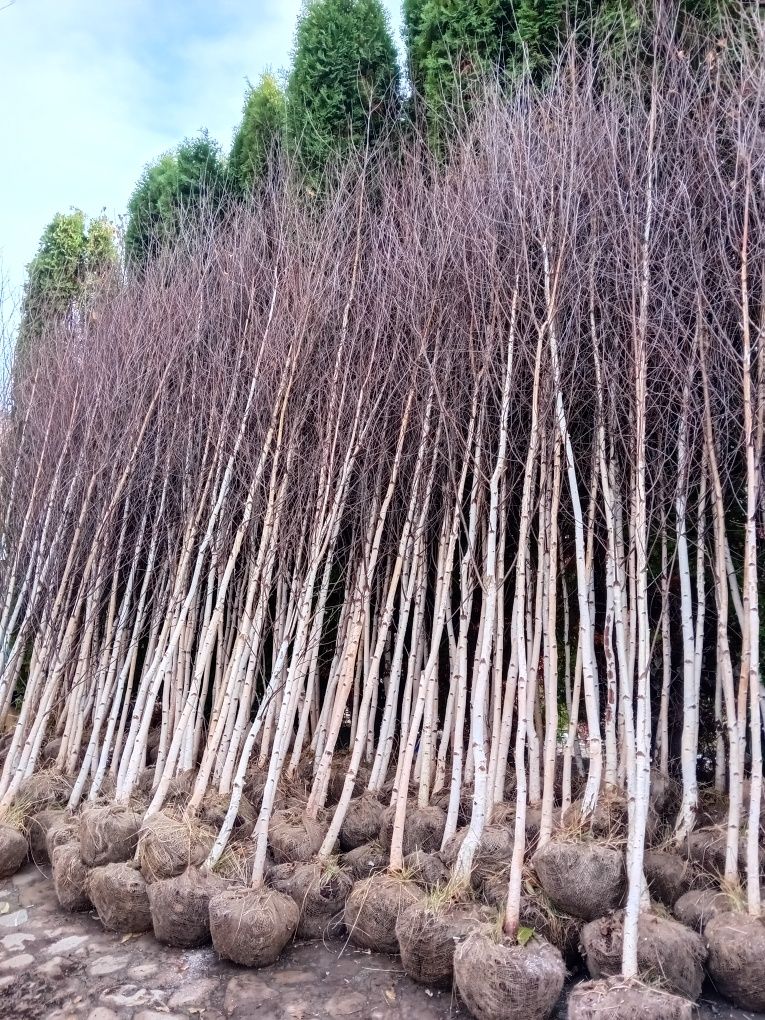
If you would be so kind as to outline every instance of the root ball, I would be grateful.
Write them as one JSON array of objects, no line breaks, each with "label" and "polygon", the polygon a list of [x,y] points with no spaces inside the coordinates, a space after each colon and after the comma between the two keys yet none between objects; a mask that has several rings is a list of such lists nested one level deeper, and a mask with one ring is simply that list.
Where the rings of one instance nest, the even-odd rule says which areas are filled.
[{"label": "root ball", "polygon": [[[707,955],[704,943],[700,936],[678,923],[649,913],[642,913],[639,918],[638,933],[638,967],[641,978],[648,980],[659,980],[665,989],[694,1001],[700,996],[703,979],[703,965]],[[621,972],[624,915],[621,911],[616,914],[589,923],[583,928],[581,938],[589,974],[594,978],[613,976]]]},{"label": "root ball", "polygon": [[730,911],[719,914],[708,921],[704,933],[708,949],[708,971],[717,988],[739,1008],[759,1013],[765,1011],[765,927],[761,919],[738,911]]},{"label": "root ball", "polygon": [[488,910],[470,902],[438,904],[428,900],[414,903],[399,914],[396,924],[396,935],[404,969],[408,976],[421,983],[450,988],[453,978],[453,961],[456,946],[488,919]]},{"label": "root ball", "polygon": [[269,880],[270,885],[279,892],[290,896],[297,905],[299,912],[297,937],[309,940],[340,937],[344,932],[343,913],[346,901],[353,887],[353,881],[350,875],[333,863],[326,864],[317,861],[293,865],[287,864],[275,866]]},{"label": "root ball", "polygon": [[384,808],[382,804],[374,794],[367,792],[358,797],[351,800],[340,832],[340,846],[342,850],[349,851],[376,840],[379,836]]},{"label": "root ball", "polygon": [[15,874],[23,865],[27,857],[29,846],[24,835],[11,825],[5,824],[0,824],[0,879],[8,878]]},{"label": "root ball", "polygon": [[378,842],[370,843],[348,852],[343,855],[343,861],[354,882],[359,881],[386,870],[389,864],[389,855]]},{"label": "root ball", "polygon": [[304,812],[293,807],[274,812],[269,827],[268,840],[275,864],[309,862],[320,849],[328,828],[326,824],[308,817]]},{"label": "root ball", "polygon": [[214,947],[220,956],[242,966],[261,967],[274,963],[285,946],[294,935],[299,921],[298,907],[292,898],[273,889],[236,888],[223,891],[212,897],[209,903],[210,930]]},{"label": "root ball", "polygon": [[205,861],[215,841],[215,832],[210,828],[192,820],[176,818],[166,812],[160,812],[147,818],[140,832],[138,844],[138,859],[142,875],[147,882],[173,877],[182,873],[190,866],[199,866]]},{"label": "root ball", "polygon": [[683,998],[664,991],[635,982],[627,982],[620,978],[612,978],[603,980],[580,983],[574,988],[568,1002],[568,1020],[692,1020],[694,1013],[692,1004]]},{"label": "root ball", "polygon": [[126,862],[132,858],[136,850],[141,823],[141,816],[130,808],[117,806],[91,808],[84,811],[80,818],[79,836],[82,859],[85,864],[91,867],[97,867],[112,863]]},{"label": "root ball", "polygon": [[195,868],[191,868],[181,875],[155,882],[148,886],[148,896],[154,933],[158,941],[178,948],[195,948],[210,942],[209,902],[212,897],[227,888],[228,883],[214,875],[206,874]]},{"label": "root ball", "polygon": [[54,886],[57,898],[62,909],[72,912],[89,910],[92,905],[88,890],[88,880],[91,869],[82,863],[79,844],[75,842],[69,842],[53,848],[51,856]]},{"label": "root ball", "polygon": [[473,1016],[481,1020],[546,1020],[554,1008],[562,991],[566,972],[561,954],[553,947],[540,940],[532,939],[523,947],[507,939],[498,938],[490,931],[484,929],[473,933],[457,948],[454,958],[454,972],[458,991]]},{"label": "root ball", "polygon": [[553,904],[564,913],[590,921],[619,906],[625,893],[626,879],[624,856],[620,851],[596,843],[573,841],[551,841],[533,855],[533,864],[541,886]]},{"label": "root ball", "polygon": [[90,898],[104,927],[108,930],[126,934],[147,932],[152,929],[152,919],[146,883],[138,870],[125,863],[113,863],[93,869],[89,876],[88,887]]},{"label": "root ball", "polygon": [[424,898],[424,892],[415,883],[391,874],[382,874],[373,876],[355,884],[345,904],[344,923],[352,942],[360,947],[383,953],[395,954],[399,951],[395,930],[399,915],[408,907]]}]

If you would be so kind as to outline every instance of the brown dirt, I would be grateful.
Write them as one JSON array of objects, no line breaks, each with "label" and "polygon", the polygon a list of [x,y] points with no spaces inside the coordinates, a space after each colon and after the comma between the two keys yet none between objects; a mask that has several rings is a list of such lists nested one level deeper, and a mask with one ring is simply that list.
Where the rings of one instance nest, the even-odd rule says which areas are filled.
[{"label": "brown dirt", "polygon": [[673,912],[679,922],[699,933],[703,933],[707,923],[718,914],[735,909],[735,903],[729,895],[717,889],[708,889],[704,890],[692,890],[682,895],[675,904]]},{"label": "brown dirt", "polygon": [[343,856],[343,860],[355,882],[386,870],[389,864],[389,856],[379,843],[375,842],[363,846],[351,851],[346,852]]},{"label": "brown dirt", "polygon": [[79,827],[77,819],[64,812],[60,817],[52,822],[45,836],[45,843],[48,859],[52,863],[54,850],[58,847],[66,845],[73,842],[78,843],[78,837]]},{"label": "brown dirt", "polygon": [[127,861],[132,858],[136,850],[141,823],[141,815],[130,808],[111,805],[85,809],[80,816],[79,835],[81,855],[84,863],[91,867]]},{"label": "brown dirt", "polygon": [[138,859],[143,877],[148,882],[176,876],[191,866],[198,866],[204,863],[214,843],[216,835],[215,831],[199,822],[176,817],[165,811],[153,815],[146,819],[141,831],[138,844]]},{"label": "brown dirt", "polygon": [[300,913],[296,934],[298,938],[311,939],[338,938],[344,934],[343,913],[346,901],[353,887],[353,880],[349,873],[333,864],[325,865],[317,861],[308,863],[275,865],[269,878],[269,886],[289,896],[295,901]]},{"label": "brown dirt", "polygon": [[404,869],[418,885],[427,891],[431,891],[437,887],[446,885],[450,877],[449,872],[438,853],[428,853],[418,850],[404,858]]},{"label": "brown dirt", "polygon": [[310,861],[320,849],[328,828],[327,824],[310,818],[302,811],[295,808],[286,808],[273,813],[269,826],[268,842],[275,863],[294,863]]},{"label": "brown dirt", "polygon": [[[434,852],[439,850],[443,837],[446,821],[446,813],[435,804],[421,809],[414,803],[407,804],[402,847],[404,857],[418,850]],[[383,812],[379,839],[384,850],[390,851],[395,812],[395,806],[391,805]]]},{"label": "brown dirt", "polygon": [[352,799],[349,804],[347,812],[340,831],[340,846],[343,851],[349,851],[376,840],[379,836],[384,806],[374,793],[365,792],[362,796]]},{"label": "brown dirt", "polygon": [[27,834],[31,859],[37,864],[42,866],[50,863],[47,845],[47,836],[49,831],[53,826],[61,823],[66,817],[62,808],[51,808],[42,810],[31,816],[27,823]]},{"label": "brown dirt", "polygon": [[[204,795],[199,813],[200,820],[218,832],[224,823],[230,802],[230,796],[209,791]],[[242,796],[239,802],[238,808],[232,831],[232,838],[245,838],[251,836],[254,830],[257,819],[257,814],[253,806],[246,797]]]},{"label": "brown dirt", "polygon": [[676,853],[668,851],[647,851],[644,855],[644,872],[651,896],[668,908],[672,908],[679,898],[691,888],[693,877],[692,868],[688,861]]},{"label": "brown dirt", "polygon": [[92,906],[88,891],[88,878],[91,870],[81,861],[79,843],[70,842],[54,847],[52,854],[52,868],[55,891],[61,909],[72,912],[88,910]]}]

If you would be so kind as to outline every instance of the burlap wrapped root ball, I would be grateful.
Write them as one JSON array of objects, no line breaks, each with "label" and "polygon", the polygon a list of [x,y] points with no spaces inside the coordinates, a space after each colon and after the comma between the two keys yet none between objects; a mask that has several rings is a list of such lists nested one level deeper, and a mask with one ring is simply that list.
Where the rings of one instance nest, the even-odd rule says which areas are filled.
[{"label": "burlap wrapped root ball", "polygon": [[344,932],[343,913],[347,899],[353,887],[353,880],[350,874],[333,862],[314,861],[305,863],[276,865],[272,870],[268,884],[281,893],[291,896],[300,911],[296,933],[299,938],[309,940],[340,937]]},{"label": "burlap wrapped root ball", "polygon": [[297,808],[287,808],[274,812],[269,825],[268,842],[275,864],[308,862],[313,859],[321,847],[329,827],[325,822],[310,818],[305,812]]},{"label": "burlap wrapped root ball", "polygon": [[179,875],[189,867],[203,865],[217,837],[215,831],[197,821],[175,817],[167,812],[159,812],[146,819],[140,833],[138,845],[138,859],[142,875],[147,883]]},{"label": "burlap wrapped root ball", "polygon": [[39,866],[50,864],[50,858],[47,847],[47,836],[51,828],[60,824],[68,817],[62,808],[48,808],[37,812],[28,819],[27,826],[27,838],[29,846],[29,851],[32,861]]},{"label": "burlap wrapped root ball", "polygon": [[574,801],[563,815],[562,821],[565,828],[571,832],[586,833],[598,839],[613,840],[626,836],[628,825],[628,803],[626,797],[617,792],[607,792],[600,796],[593,810],[586,814],[583,800]]},{"label": "burlap wrapped root ball", "polygon": [[177,948],[195,948],[210,942],[209,902],[212,897],[229,887],[229,883],[218,876],[200,871],[196,868],[190,868],[181,875],[151,883],[148,887],[148,895],[154,934],[158,941]]},{"label": "burlap wrapped root ball", "polygon": [[636,982],[628,982],[620,977],[576,984],[568,1000],[568,1020],[693,1020],[694,1008],[691,1002],[679,996]]},{"label": "burlap wrapped root ball", "polygon": [[224,891],[211,898],[209,905],[210,930],[214,947],[219,956],[241,965],[255,967],[267,966],[275,962],[286,945],[295,934],[299,919],[299,909],[292,898],[275,890],[262,887],[256,889],[240,887]]},{"label": "burlap wrapped root ball", "polygon": [[[256,842],[251,838],[229,842],[218,861],[214,866],[213,871],[218,877],[244,885],[248,885],[252,877],[256,854]],[[272,858],[267,853],[264,868],[264,874],[267,879],[273,864]]]},{"label": "burlap wrapped root ball", "polygon": [[184,771],[178,774],[171,779],[168,785],[165,798],[165,803],[178,807],[185,807],[193,792],[197,777],[197,770],[193,768]]},{"label": "burlap wrapped root ball", "polygon": [[[403,835],[402,849],[403,855],[407,856],[419,849],[427,853],[438,851],[441,845],[446,825],[446,814],[443,809],[435,805],[431,805],[422,808],[409,803],[406,811]],[[380,843],[385,850],[390,852],[396,807],[391,805],[383,812],[380,830]]]},{"label": "burlap wrapped root ball", "polygon": [[125,934],[141,933],[152,930],[152,920],[147,885],[139,871],[127,863],[114,863],[93,869],[89,876],[87,886],[91,900],[103,925],[107,930]]},{"label": "burlap wrapped root ball", "polygon": [[[554,906],[541,888],[527,881],[522,888],[519,917],[521,926],[533,930],[536,935],[556,948],[560,951],[568,967],[573,967],[581,963],[580,944],[581,933],[585,922],[581,919],[561,912]],[[504,902],[496,904],[504,911],[507,895],[507,879],[503,875]]]},{"label": "burlap wrapped root ball", "polygon": [[[213,791],[208,791],[204,796],[199,811],[199,818],[204,824],[217,831],[221,829],[225,821],[231,800],[230,796]],[[251,836],[254,830],[257,819],[257,814],[253,806],[245,796],[241,796],[238,804],[231,835],[232,839],[241,839]]]},{"label": "burlap wrapped root ball", "polygon": [[546,1020],[554,1009],[562,990],[566,973],[565,964],[559,951],[544,941],[534,938],[523,946],[498,934],[495,930],[484,928],[474,932],[456,949],[454,957],[454,976],[459,993],[472,1015],[479,1020]]},{"label": "burlap wrapped root ball", "polygon": [[77,844],[79,854],[79,820],[65,812],[61,812],[60,817],[52,819],[45,836],[45,846],[49,861],[53,864],[53,854],[56,848],[73,843]]},{"label": "burlap wrapped root ball", "polygon": [[[640,913],[638,927],[638,969],[641,979],[660,984],[666,990],[694,1001],[700,996],[704,974],[703,966],[708,953],[700,936],[677,922],[647,913]],[[582,930],[581,940],[589,974],[594,978],[614,976],[621,973],[624,911],[588,923]]]},{"label": "burlap wrapped root ball", "polygon": [[680,897],[690,890],[694,878],[692,866],[689,861],[678,854],[668,851],[646,851],[644,855],[644,872],[651,896],[671,910]]},{"label": "burlap wrapped root ball", "polygon": [[141,827],[141,815],[129,807],[111,806],[89,808],[83,811],[80,817],[79,838],[83,862],[90,867],[97,867],[112,863],[118,863],[128,861],[134,856]]},{"label": "burlap wrapped root ball", "polygon": [[[721,825],[695,829],[688,837],[686,845],[688,856],[695,866],[696,872],[708,879],[708,884],[718,884],[724,875],[727,849],[727,825]],[[746,836],[742,836],[739,843],[738,859],[740,868],[745,872],[747,864],[747,851]],[[765,851],[761,846],[759,852],[760,864],[762,868]]]},{"label": "burlap wrapped root ball", "polygon": [[489,909],[471,902],[442,902],[432,897],[414,903],[401,912],[396,923],[396,936],[404,970],[410,978],[424,984],[450,988],[453,980],[453,961],[456,946],[469,935],[489,920]]},{"label": "burlap wrapped root ball", "polygon": [[729,894],[718,889],[689,890],[677,899],[673,908],[673,912],[677,920],[682,924],[699,933],[703,933],[709,921],[720,914],[739,909],[741,904]]},{"label": "burlap wrapped root ball", "polygon": [[718,914],[706,924],[704,935],[708,949],[707,968],[716,988],[739,1008],[756,1012],[765,1012],[765,926],[760,918],[754,917],[740,911],[731,911]]},{"label": "burlap wrapped root ball", "polygon": [[514,842],[514,832],[510,827],[492,823],[483,830],[474,855],[471,876],[471,883],[475,889],[482,890],[487,882],[501,878],[508,879],[511,864]]},{"label": "burlap wrapped root ball", "polygon": [[457,861],[461,847],[468,833],[468,827],[465,826],[459,829],[448,838],[439,852],[439,855],[447,868],[451,870],[453,869]]},{"label": "burlap wrapped root ball", "polygon": [[0,879],[8,878],[15,874],[23,865],[29,852],[29,847],[26,837],[13,825],[0,823]]},{"label": "burlap wrapped root ball", "polygon": [[[351,756],[348,752],[337,754],[333,757],[327,788],[326,804],[331,807],[337,804],[340,800],[343,792],[351,761]],[[365,763],[361,763],[357,770],[353,788],[352,796],[357,797],[363,794],[369,780],[370,772],[369,768]]]},{"label": "burlap wrapped root ball", "polygon": [[53,882],[56,895],[61,908],[70,912],[86,911],[92,907],[88,889],[88,881],[91,869],[82,862],[79,844],[75,842],[67,842],[52,848],[51,857]]},{"label": "burlap wrapped root ball", "polygon": [[440,887],[446,886],[450,878],[450,872],[438,853],[428,853],[418,850],[405,857],[403,863],[405,872],[419,885],[427,892],[431,892]]},{"label": "burlap wrapped root ball", "polygon": [[349,872],[354,882],[367,878],[374,874],[382,873],[389,867],[389,855],[382,847],[379,842],[373,842],[347,852],[343,856],[344,865]]},{"label": "burlap wrapped root ball", "polygon": [[344,912],[344,923],[351,941],[362,948],[382,953],[398,954],[398,942],[396,936],[396,924],[401,913],[414,903],[423,899],[425,894],[417,884],[398,875],[388,874],[378,874],[356,883],[347,899]]},{"label": "burlap wrapped root ball", "polygon": [[353,798],[350,802],[340,832],[339,841],[342,851],[349,851],[377,840],[381,828],[384,806],[375,794],[366,792],[359,797]]},{"label": "burlap wrapped root ball", "polygon": [[14,807],[22,811],[26,818],[46,808],[59,807],[65,807],[71,794],[73,787],[72,779],[55,770],[39,771],[21,781],[14,802]]},{"label": "burlap wrapped root ball", "polygon": [[594,842],[553,840],[537,851],[531,859],[540,884],[552,903],[564,913],[590,921],[600,917],[621,905],[626,889],[626,874],[624,856],[621,851]]}]

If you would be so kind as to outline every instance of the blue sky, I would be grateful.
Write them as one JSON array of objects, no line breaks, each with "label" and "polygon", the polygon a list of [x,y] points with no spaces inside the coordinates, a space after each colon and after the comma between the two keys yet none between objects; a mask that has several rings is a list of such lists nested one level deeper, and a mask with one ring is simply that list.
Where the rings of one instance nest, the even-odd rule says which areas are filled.
[{"label": "blue sky", "polygon": [[[104,210],[112,219],[123,213],[135,183],[145,163],[205,126],[227,151],[240,116],[247,80],[255,81],[266,68],[287,70],[301,0],[11,0],[0,0],[0,274],[15,291],[22,286],[25,266],[34,254],[41,232],[56,212],[76,207],[93,216]],[[384,0],[398,43],[400,0]]]}]

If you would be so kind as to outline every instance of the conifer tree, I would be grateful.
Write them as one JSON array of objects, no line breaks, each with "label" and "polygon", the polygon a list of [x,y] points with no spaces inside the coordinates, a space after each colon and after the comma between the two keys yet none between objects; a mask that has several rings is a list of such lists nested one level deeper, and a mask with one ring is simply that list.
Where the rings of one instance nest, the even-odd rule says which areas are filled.
[{"label": "conifer tree", "polygon": [[219,205],[225,194],[227,181],[225,169],[217,143],[210,139],[205,130],[198,136],[184,141],[175,151],[167,153],[146,167],[130,199],[128,206],[128,220],[125,236],[125,249],[128,262],[134,265],[142,265],[176,232],[179,214],[204,201]]},{"label": "conifer tree", "polygon": [[20,350],[39,335],[47,322],[67,316],[92,285],[116,266],[118,258],[113,225],[103,215],[89,222],[81,210],[76,209],[67,214],[56,214],[43,232],[36,254],[27,267],[27,278],[24,292],[19,337]]},{"label": "conifer tree", "polygon": [[284,97],[276,79],[271,73],[265,73],[257,87],[250,90],[245,101],[242,121],[234,139],[229,159],[229,173],[233,185],[245,192],[266,175],[269,162],[277,153],[283,141],[285,118],[285,106]]},{"label": "conifer tree", "polygon": [[406,51],[406,56],[410,81],[413,91],[422,94],[424,81],[424,71],[423,62],[425,54],[422,43],[422,35],[423,13],[427,4],[428,0],[403,0],[402,7],[403,35]]},{"label": "conifer tree", "polygon": [[442,134],[444,114],[466,104],[469,82],[476,77],[493,70],[504,63],[507,44],[514,30],[511,0],[426,0],[418,14],[416,3],[411,3],[407,33],[417,85],[422,91],[434,140]]},{"label": "conifer tree", "polygon": [[372,142],[390,125],[400,105],[400,85],[395,48],[381,0],[306,0],[297,29],[293,65],[287,89],[287,132],[292,151],[299,155],[308,173],[315,177],[335,154],[364,146],[368,134]]}]

